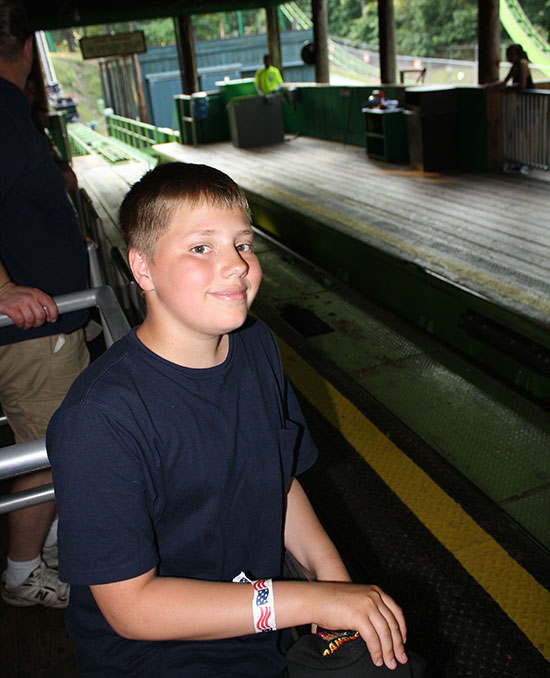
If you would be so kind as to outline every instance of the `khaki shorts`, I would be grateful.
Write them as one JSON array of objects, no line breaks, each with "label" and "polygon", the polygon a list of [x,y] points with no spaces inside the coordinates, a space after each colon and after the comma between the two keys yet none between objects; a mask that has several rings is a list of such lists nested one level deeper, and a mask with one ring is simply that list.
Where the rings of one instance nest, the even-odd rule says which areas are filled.
[{"label": "khaki shorts", "polygon": [[0,403],[15,437],[17,443],[24,442],[44,437],[49,420],[64,398],[72,382],[89,363],[89,353],[84,340],[84,334],[81,329],[70,334],[55,335],[28,340],[0,347]]}]

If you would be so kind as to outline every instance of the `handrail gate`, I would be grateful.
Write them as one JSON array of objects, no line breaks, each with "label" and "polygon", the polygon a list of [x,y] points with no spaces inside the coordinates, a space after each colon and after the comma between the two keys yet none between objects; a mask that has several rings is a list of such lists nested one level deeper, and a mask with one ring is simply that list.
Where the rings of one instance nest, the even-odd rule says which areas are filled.
[{"label": "handrail gate", "polygon": [[550,170],[550,92],[533,90],[515,91],[511,87],[503,92],[502,106],[503,155],[505,163],[514,163],[544,170]]},{"label": "handrail gate", "polygon": [[[102,322],[105,341],[107,347],[128,333],[130,326],[111,288],[106,285],[54,297],[60,313],[66,313],[95,306],[99,309]],[[45,438],[0,448],[0,480],[47,468],[49,463],[46,451]],[[55,498],[52,484],[0,497],[0,514],[42,503]],[[0,329],[13,323],[8,316],[0,314]]]}]

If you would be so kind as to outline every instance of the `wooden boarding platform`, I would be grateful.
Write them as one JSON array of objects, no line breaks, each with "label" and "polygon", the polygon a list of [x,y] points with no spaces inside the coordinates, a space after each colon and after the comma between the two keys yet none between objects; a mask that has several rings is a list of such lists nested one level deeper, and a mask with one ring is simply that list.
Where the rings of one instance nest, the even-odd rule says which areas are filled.
[{"label": "wooden boarding platform", "polygon": [[228,173],[246,190],[353,236],[404,260],[412,262],[490,299],[499,305],[546,326],[550,323],[550,176],[540,171],[529,175],[476,173],[423,173],[404,166],[370,160],[363,148],[298,136],[278,145],[242,150],[227,142],[194,147],[171,143],[154,147],[163,159],[210,164]]}]

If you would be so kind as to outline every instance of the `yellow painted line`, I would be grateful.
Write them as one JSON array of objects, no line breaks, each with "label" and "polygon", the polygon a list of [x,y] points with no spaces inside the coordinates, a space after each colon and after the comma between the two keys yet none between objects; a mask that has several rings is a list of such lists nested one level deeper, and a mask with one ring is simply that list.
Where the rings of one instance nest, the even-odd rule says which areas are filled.
[{"label": "yellow painted line", "polygon": [[368,420],[353,404],[295,353],[286,343],[278,339],[286,373],[296,387],[359,453],[388,486],[438,540],[460,563],[469,574],[482,586],[503,610],[517,625],[546,659],[550,660],[550,592],[543,587],[523,568],[417,465]]}]

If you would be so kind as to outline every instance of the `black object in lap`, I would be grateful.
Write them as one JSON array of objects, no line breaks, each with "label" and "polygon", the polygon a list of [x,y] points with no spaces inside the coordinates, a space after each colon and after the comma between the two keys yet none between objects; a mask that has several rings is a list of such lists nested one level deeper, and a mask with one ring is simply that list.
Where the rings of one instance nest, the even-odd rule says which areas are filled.
[{"label": "black object in lap", "polygon": [[378,667],[373,663],[365,643],[355,631],[326,631],[321,629],[315,634],[308,634],[300,637],[287,653],[287,678],[314,678],[325,673],[329,674],[333,678],[409,678],[423,678],[427,663],[420,657],[412,652],[407,652],[409,660],[406,664],[398,664],[395,670],[390,670],[386,666]]}]

